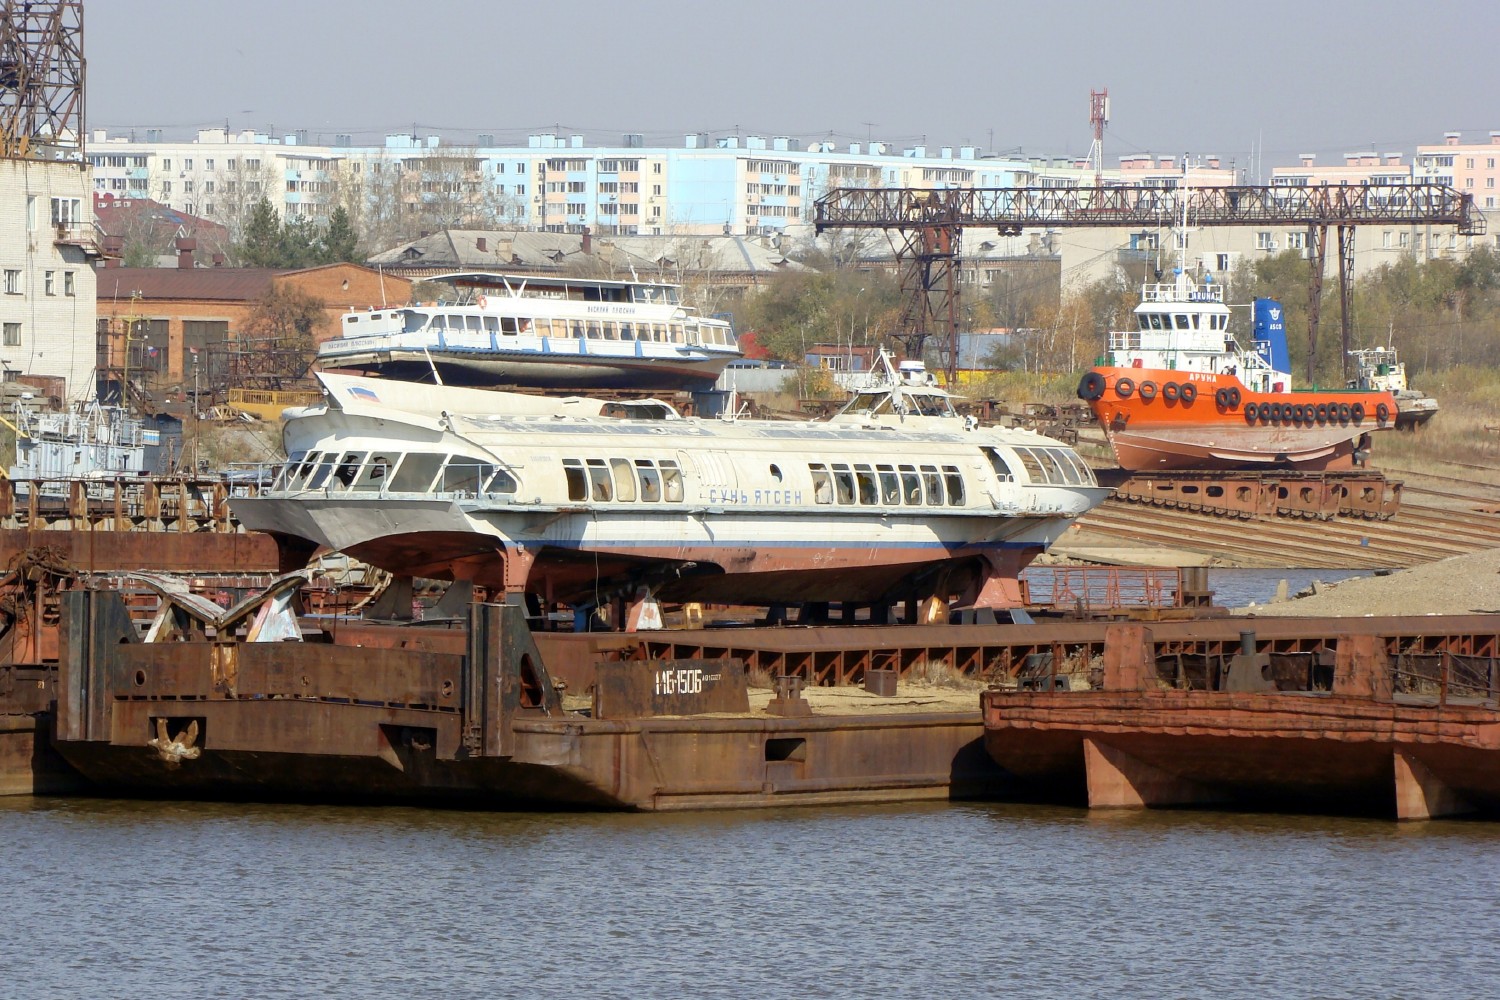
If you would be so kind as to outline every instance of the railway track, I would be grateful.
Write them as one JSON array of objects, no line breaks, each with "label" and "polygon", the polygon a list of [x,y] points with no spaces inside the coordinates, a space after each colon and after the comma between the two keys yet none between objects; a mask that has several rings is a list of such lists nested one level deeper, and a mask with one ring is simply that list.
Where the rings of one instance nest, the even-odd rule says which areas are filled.
[{"label": "railway track", "polygon": [[1409,498],[1395,517],[1386,521],[1340,518],[1324,521],[1287,518],[1245,519],[1209,515],[1200,512],[1109,500],[1081,520],[1082,531],[1104,538],[1201,553],[1243,566],[1371,569],[1402,568],[1500,545],[1500,516],[1413,503]]}]

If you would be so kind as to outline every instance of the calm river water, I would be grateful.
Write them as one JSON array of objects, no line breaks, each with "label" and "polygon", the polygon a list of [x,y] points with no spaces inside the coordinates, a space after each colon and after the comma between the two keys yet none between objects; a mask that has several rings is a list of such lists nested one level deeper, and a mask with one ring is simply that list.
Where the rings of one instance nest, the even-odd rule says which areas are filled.
[{"label": "calm river water", "polygon": [[416,810],[0,798],[6,933],[0,995],[23,997],[950,997],[1467,997],[1493,995],[1500,978],[1496,873],[1500,865],[1500,825],[1444,821],[1404,825],[1378,821],[1176,812],[1114,814],[1013,805],[967,804],[677,815],[518,815]]}]

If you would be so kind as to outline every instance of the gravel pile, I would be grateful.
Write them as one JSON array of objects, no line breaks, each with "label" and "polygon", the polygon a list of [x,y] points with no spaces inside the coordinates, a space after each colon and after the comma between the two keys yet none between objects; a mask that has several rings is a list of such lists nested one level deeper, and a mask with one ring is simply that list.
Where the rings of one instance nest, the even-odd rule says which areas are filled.
[{"label": "gravel pile", "polygon": [[1492,613],[1500,614],[1500,549],[1491,549],[1421,565],[1386,576],[1356,578],[1322,587],[1320,593],[1286,601],[1237,609],[1235,613],[1265,616],[1377,616]]}]

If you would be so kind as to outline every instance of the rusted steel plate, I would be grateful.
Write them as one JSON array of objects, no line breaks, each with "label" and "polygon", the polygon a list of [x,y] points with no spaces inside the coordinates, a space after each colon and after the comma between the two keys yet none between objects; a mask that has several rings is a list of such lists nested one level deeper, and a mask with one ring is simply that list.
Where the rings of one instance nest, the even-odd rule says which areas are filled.
[{"label": "rusted steel plate", "polygon": [[258,534],[202,532],[175,532],[0,529],[0,565],[7,565],[22,552],[41,547],[50,548],[63,561],[77,569],[90,572],[126,572],[150,566],[156,572],[215,573],[276,573],[279,561],[275,543],[269,536]]},{"label": "rusted steel plate", "polygon": [[120,644],[103,658],[108,670],[106,697],[134,699],[206,699],[214,693],[209,651],[210,643],[173,643],[147,644]]},{"label": "rusted steel plate", "polygon": [[458,686],[462,662],[461,656],[406,650],[378,650],[293,643],[239,644],[238,687],[241,698],[248,693],[290,697],[313,697],[368,703],[454,709],[458,707]]},{"label": "rusted steel plate", "polygon": [[258,644],[167,643],[122,645],[110,653],[111,696],[130,699],[303,698],[381,705],[416,706],[456,710],[462,657],[417,651],[332,646],[327,644],[270,643]]},{"label": "rusted steel plate", "polygon": [[9,665],[0,665],[0,715],[27,715],[46,711],[55,697],[56,677],[56,668]]},{"label": "rusted steel plate", "polygon": [[688,659],[598,663],[594,691],[594,717],[616,719],[749,712],[748,694],[743,661]]}]

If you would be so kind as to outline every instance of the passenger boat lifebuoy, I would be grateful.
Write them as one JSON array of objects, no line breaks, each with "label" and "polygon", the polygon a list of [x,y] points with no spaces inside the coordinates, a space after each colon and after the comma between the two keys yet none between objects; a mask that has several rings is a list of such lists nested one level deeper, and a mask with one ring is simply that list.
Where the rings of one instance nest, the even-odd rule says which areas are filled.
[{"label": "passenger boat lifebuoy", "polygon": [[486,308],[488,303],[487,296],[482,295],[477,298],[476,303],[478,307],[482,309]]}]

